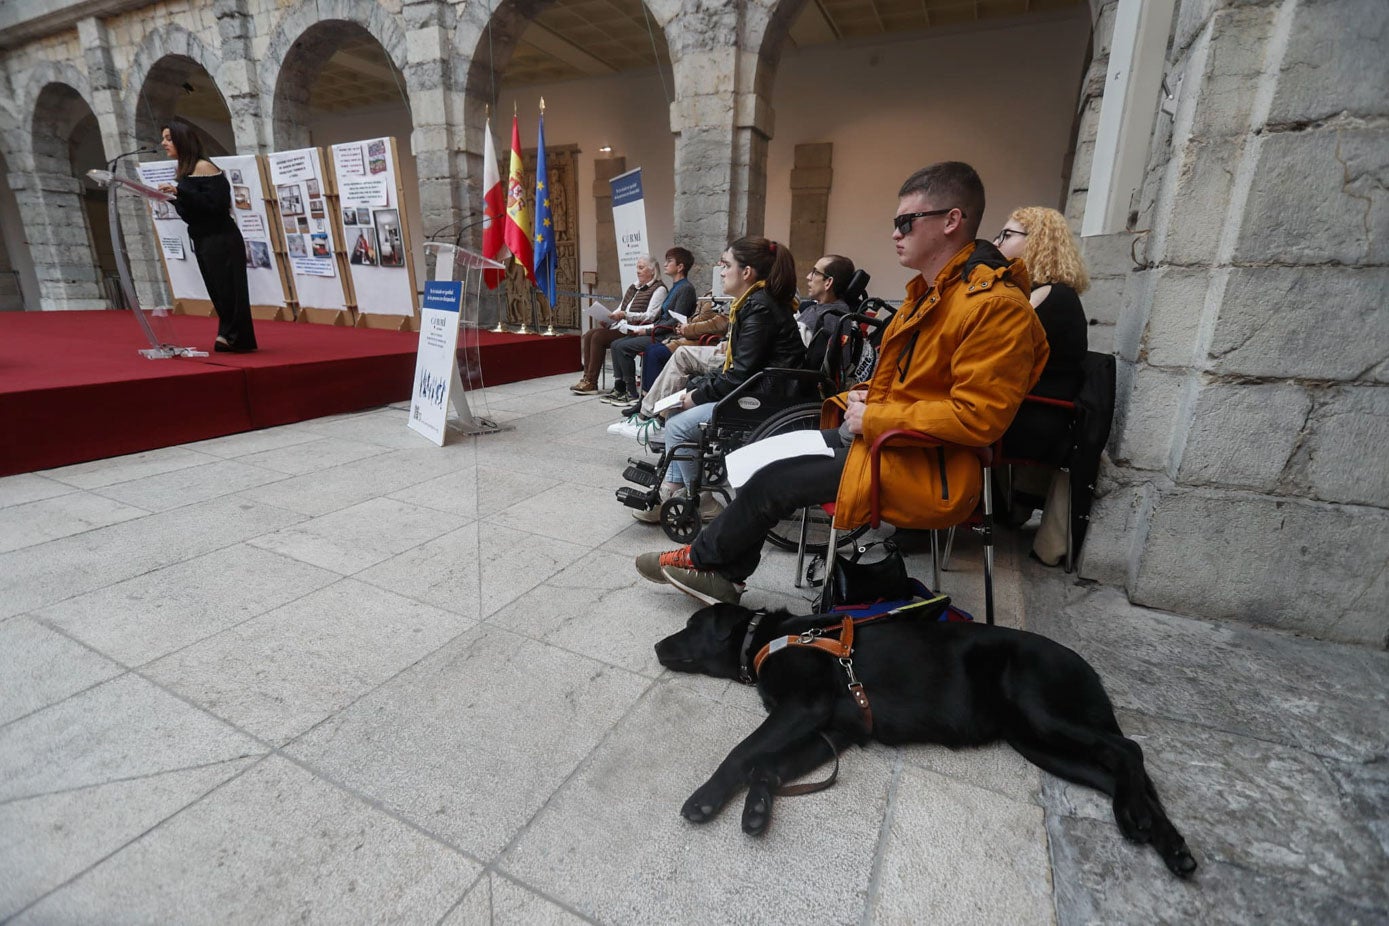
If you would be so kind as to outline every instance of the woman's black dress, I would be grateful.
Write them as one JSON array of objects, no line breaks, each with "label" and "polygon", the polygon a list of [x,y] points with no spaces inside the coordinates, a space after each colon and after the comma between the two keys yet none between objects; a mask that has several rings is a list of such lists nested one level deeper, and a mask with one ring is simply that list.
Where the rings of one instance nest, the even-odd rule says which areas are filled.
[{"label": "woman's black dress", "polygon": [[[1053,283],[1046,298],[1035,309],[1046,334],[1049,348],[1048,360],[1032,394],[1052,398],[1074,401],[1084,382],[1083,364],[1088,347],[1086,319],[1078,294],[1067,284]],[[1071,433],[1072,412],[1053,407],[1024,402],[1003,439],[1005,456],[1030,459],[1057,465],[1064,463],[1072,442]]]},{"label": "woman's black dress", "polygon": [[231,188],[225,173],[206,176],[184,176],[178,180],[174,208],[187,225],[198,265],[219,320],[218,335],[233,352],[255,351],[257,345],[250,308],[244,240],[231,214]]}]

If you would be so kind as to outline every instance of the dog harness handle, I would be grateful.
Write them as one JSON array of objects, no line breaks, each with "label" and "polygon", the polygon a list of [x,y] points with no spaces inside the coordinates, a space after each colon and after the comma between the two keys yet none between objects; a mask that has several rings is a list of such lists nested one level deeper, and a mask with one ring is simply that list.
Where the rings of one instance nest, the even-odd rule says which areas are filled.
[{"label": "dog harness handle", "polygon": [[[835,657],[845,672],[848,682],[847,688],[860,711],[868,732],[872,733],[873,723],[871,707],[863,686],[854,673],[852,659],[855,620],[847,617],[837,625],[832,625],[826,628],[815,628],[798,635],[791,635],[774,638],[759,651],[754,660],[753,672],[760,675],[762,665],[769,656],[793,646],[814,648]],[[838,640],[827,639],[823,634],[831,634],[839,632]]]}]

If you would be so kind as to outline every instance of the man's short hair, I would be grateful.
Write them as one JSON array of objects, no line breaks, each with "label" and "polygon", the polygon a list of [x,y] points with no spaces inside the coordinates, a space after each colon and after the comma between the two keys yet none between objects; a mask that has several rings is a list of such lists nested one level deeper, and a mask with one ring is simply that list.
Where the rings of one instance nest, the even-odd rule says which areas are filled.
[{"label": "man's short hair", "polygon": [[834,254],[829,254],[824,257],[825,262],[824,276],[831,278],[830,290],[836,298],[842,298],[855,271],[855,264],[846,257]]},{"label": "man's short hair", "polygon": [[968,164],[955,161],[946,161],[930,165],[917,171],[906,180],[899,191],[899,199],[914,193],[921,193],[938,208],[960,208],[964,214],[964,227],[969,238],[976,237],[985,207],[985,191],[977,172]]},{"label": "man's short hair", "polygon": [[681,266],[681,273],[687,275],[693,266],[694,260],[692,253],[688,250],[682,247],[677,246],[668,250],[665,255],[666,259],[673,260]]}]

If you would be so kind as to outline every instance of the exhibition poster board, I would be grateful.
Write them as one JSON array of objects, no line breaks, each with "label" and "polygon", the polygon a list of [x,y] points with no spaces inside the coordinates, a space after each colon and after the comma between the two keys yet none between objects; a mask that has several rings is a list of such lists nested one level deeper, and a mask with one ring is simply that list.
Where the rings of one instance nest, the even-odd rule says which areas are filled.
[{"label": "exhibition poster board", "polygon": [[210,159],[228,175],[232,196],[232,214],[245,241],[248,284],[253,317],[280,320],[290,317],[289,306],[293,299],[292,283],[287,272],[283,250],[277,251],[283,240],[277,229],[278,218],[267,202],[268,185],[262,160],[255,156],[225,156]]},{"label": "exhibition poster board", "polygon": [[464,284],[458,281],[427,281],[425,290],[408,426],[442,447],[445,442],[451,395],[463,393],[457,365],[456,348]]},{"label": "exhibition poster board", "polygon": [[645,211],[641,168],[636,168],[610,179],[612,209],[622,290],[637,283],[636,264],[638,259],[650,254]]},{"label": "exhibition poster board", "polygon": [[[210,299],[195,258],[186,225],[174,210],[172,203],[148,201],[148,207],[154,223],[157,243],[160,251],[173,300],[186,314],[211,315],[213,311]],[[161,184],[175,184],[177,180],[176,170],[177,162],[172,160],[146,162],[136,165],[136,170],[142,183],[156,188]]]},{"label": "exhibition poster board", "polygon": [[339,259],[343,251],[328,174],[325,170],[321,148],[308,148],[266,154],[272,192],[283,235],[286,257],[300,309],[299,320],[350,325],[350,296]]},{"label": "exhibition poster board", "polygon": [[[415,277],[411,257],[411,238],[407,224],[396,141],[392,136],[335,144],[330,149],[348,269],[360,325],[402,327],[398,317],[414,318],[417,314]],[[396,316],[396,321],[382,320],[373,324],[372,316]]]}]

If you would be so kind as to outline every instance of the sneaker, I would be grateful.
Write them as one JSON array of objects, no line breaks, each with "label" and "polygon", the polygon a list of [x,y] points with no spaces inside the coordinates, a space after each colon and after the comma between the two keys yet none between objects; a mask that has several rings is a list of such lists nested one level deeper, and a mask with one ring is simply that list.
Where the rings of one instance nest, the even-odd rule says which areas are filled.
[{"label": "sneaker", "polygon": [[574,386],[570,387],[571,393],[578,395],[596,395],[599,391],[596,385],[590,381],[586,380],[581,380]]},{"label": "sneaker", "polygon": [[622,392],[613,391],[601,397],[600,401],[610,405],[625,407],[631,403],[634,397],[624,391]]},{"label": "sneaker", "polygon": [[689,545],[676,550],[665,552],[644,553],[637,556],[635,561],[637,570],[643,577],[654,583],[664,584],[668,581],[662,571],[663,566],[669,566],[693,569],[693,564],[689,557]]},{"label": "sneaker", "polygon": [[725,506],[720,499],[711,492],[702,492],[699,508],[699,514],[701,521],[706,523],[712,521],[723,511]]},{"label": "sneaker", "polygon": [[635,433],[628,435],[627,430],[630,425],[634,429],[637,423],[636,415],[625,418],[608,426],[606,430],[608,434],[619,434],[623,436],[635,436]]},{"label": "sneaker", "polygon": [[721,603],[738,604],[745,589],[745,584],[734,582],[715,571],[670,565],[662,565],[661,572],[667,582],[694,598],[708,605]]},{"label": "sneaker", "polygon": [[623,408],[621,413],[623,417],[630,417],[641,413],[641,401],[636,401],[629,405]]},{"label": "sneaker", "polygon": [[660,418],[651,418],[643,420],[638,420],[635,424],[634,433],[630,435],[635,438],[642,447],[651,447],[653,442],[663,444],[663,434],[664,424]]}]

